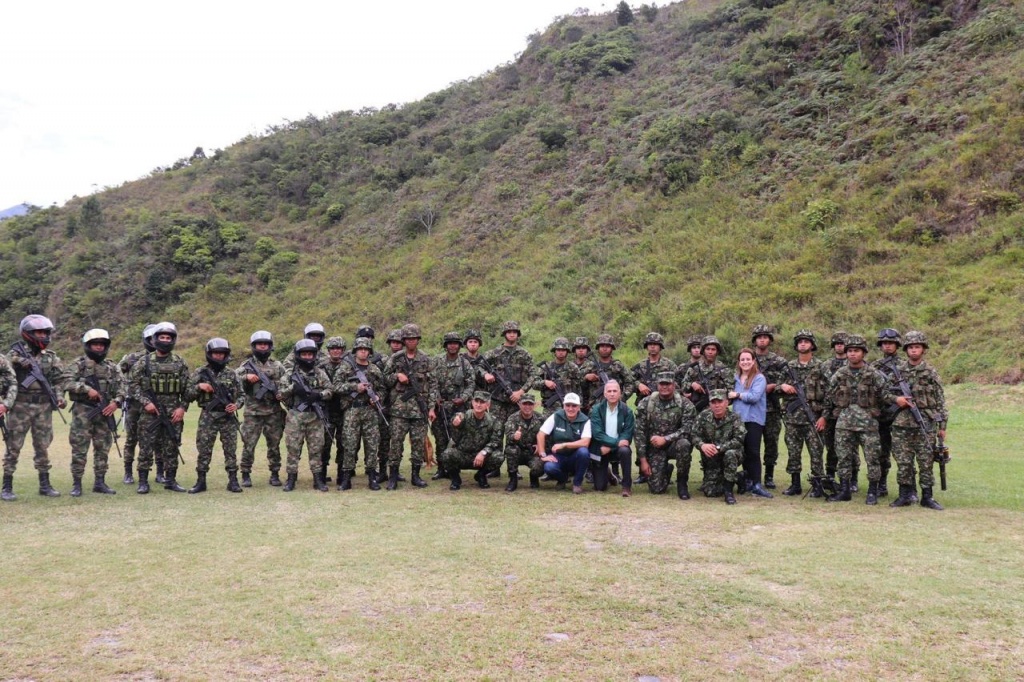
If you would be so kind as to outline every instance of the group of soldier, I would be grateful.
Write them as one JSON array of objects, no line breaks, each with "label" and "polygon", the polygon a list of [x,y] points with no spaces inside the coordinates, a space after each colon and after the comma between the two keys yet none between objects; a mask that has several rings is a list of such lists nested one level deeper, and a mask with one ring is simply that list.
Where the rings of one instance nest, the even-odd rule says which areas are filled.
[{"label": "group of soldier", "polygon": [[[73,402],[70,431],[72,496],[81,496],[88,451],[92,444],[96,494],[115,494],[105,481],[110,447],[117,444],[119,407],[125,432],[124,483],[136,485],[138,494],[150,493],[149,474],[168,491],[187,492],[178,480],[183,419],[192,402],[201,410],[196,436],[197,480],[188,493],[204,493],[216,441],[220,440],[231,493],[251,487],[257,442],[265,438],[271,486],[295,490],[304,445],[315,489],[326,492],[333,448],[339,490],[351,489],[361,449],[368,488],[394,490],[405,480],[399,472],[408,438],[412,487],[427,487],[421,469],[433,462],[429,430],[438,454],[434,480],[447,479],[451,490],[462,488],[462,470],[472,470],[481,489],[506,466],[509,493],[518,490],[520,467],[527,466],[531,489],[548,479],[579,494],[588,479],[597,491],[620,485],[623,497],[632,495],[632,463],[653,495],[667,492],[676,469],[676,494],[687,501],[693,450],[698,451],[704,495],[736,503],[734,491],[764,495],[759,467],[742,466],[747,429],[729,404],[741,394],[737,369],[722,362],[722,345],[715,336],[691,336],[687,341],[688,360],[678,366],[664,355],[665,339],[653,331],[642,340],[646,358],[629,369],[615,357],[615,337],[601,333],[592,349],[586,337],[554,339],[550,358],[538,364],[519,343],[521,330],[516,321],[502,324],[500,346],[483,353],[480,331],[448,332],[442,339],[443,352],[433,358],[420,349],[420,326],[410,323],[386,335],[387,353],[374,351],[375,330],[359,326],[351,350],[341,336],[328,337],[321,323],[310,323],[285,360],[275,360],[273,335],[263,329],[250,335],[250,354],[234,369],[229,341],[213,337],[205,346],[206,365],[192,372],[176,352],[177,328],[167,321],[145,327],[142,348],[116,363],[106,357],[112,340],[105,329],[91,329],[82,336],[83,354],[66,367],[49,347],[54,324],[43,315],[29,315],[19,324],[21,339],[0,362],[0,419],[6,444],[2,499],[14,500],[13,477],[27,434],[31,431],[41,496],[59,497],[49,481],[52,413],[65,407],[65,393]],[[810,454],[809,497],[848,502],[856,489],[861,450],[867,466],[867,505],[887,496],[890,461],[896,459],[899,494],[889,506],[921,505],[935,510],[933,465],[944,435],[947,416],[940,377],[924,358],[928,345],[923,333],[883,329],[877,337],[881,358],[868,365],[865,338],[838,332],[831,337],[831,357],[820,361],[815,334],[803,329],[792,338],[796,357],[789,361],[771,350],[776,336],[769,326],[757,325],[749,349],[766,381],[763,486],[773,489],[783,423],[791,482],[784,495],[802,495],[803,449]],[[281,481],[281,438],[286,442],[285,480]],[[241,460],[236,459],[238,434],[242,441]]]}]

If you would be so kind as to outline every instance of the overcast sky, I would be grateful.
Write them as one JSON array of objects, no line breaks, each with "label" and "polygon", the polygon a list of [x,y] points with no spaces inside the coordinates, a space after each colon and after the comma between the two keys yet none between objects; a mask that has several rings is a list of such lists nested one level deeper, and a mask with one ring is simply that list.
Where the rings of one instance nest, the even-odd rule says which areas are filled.
[{"label": "overcast sky", "polygon": [[609,12],[615,2],[585,4],[584,0],[431,0],[388,2],[227,2],[182,0],[164,5],[125,1],[58,2],[3,2],[0,13],[0,210],[24,202],[44,207],[145,176],[156,167],[170,164],[201,146],[209,153],[280,122],[344,110],[414,101],[453,82],[477,76],[508,61],[526,48],[526,36],[579,7],[589,7],[592,13]]}]

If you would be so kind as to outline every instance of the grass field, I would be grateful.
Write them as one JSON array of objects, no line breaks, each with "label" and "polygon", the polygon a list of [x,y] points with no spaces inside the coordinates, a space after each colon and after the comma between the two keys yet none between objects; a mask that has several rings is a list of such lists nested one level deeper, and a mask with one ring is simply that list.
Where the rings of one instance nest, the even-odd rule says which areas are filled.
[{"label": "grass field", "polygon": [[[195,497],[156,490],[144,498],[122,484],[116,455],[110,472],[115,498],[88,492],[71,499],[65,426],[58,425],[52,476],[62,498],[39,498],[30,454],[22,459],[14,482],[19,501],[0,505],[3,542],[0,596],[0,679],[313,679],[445,680],[464,679],[682,680],[734,674],[756,679],[796,678],[1017,679],[1024,677],[1024,493],[1024,462],[1019,453],[1024,407],[1022,387],[957,387],[948,392],[953,409],[949,492],[935,494],[948,510],[867,508],[861,491],[850,504],[827,505],[811,499],[741,497],[735,508],[702,496],[686,503],[639,489],[632,499],[590,492],[579,497],[545,488],[506,495],[502,484],[481,492],[471,483],[457,494],[436,482],[427,489],[369,492],[361,475],[351,493],[316,493],[303,460],[298,490],[288,495],[266,485],[265,460],[255,476],[256,487],[240,495],[226,493],[223,470],[211,474],[211,492]],[[194,441],[189,433],[184,456],[194,466]],[[186,466],[180,479],[190,486],[195,474]]]}]

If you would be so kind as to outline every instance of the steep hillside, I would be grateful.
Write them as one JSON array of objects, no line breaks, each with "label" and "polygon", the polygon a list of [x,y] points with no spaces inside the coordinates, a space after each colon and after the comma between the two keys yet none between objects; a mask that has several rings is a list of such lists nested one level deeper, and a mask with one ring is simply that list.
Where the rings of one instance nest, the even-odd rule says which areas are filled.
[{"label": "steep hillside", "polygon": [[821,0],[707,0],[635,9],[635,22],[619,27],[615,15],[563,17],[532,39],[522,55],[481,78],[455,84],[416,103],[295,121],[206,156],[201,150],[139,181],[0,224],[0,327],[9,331],[24,312],[42,310],[58,319],[66,349],[77,350],[71,337],[91,325],[107,325],[131,345],[145,321],[173,318],[190,348],[216,332],[241,347],[257,326],[291,339],[313,318],[347,337],[360,322],[384,328],[412,319],[422,323],[431,348],[445,330],[479,326],[491,333],[507,317],[523,321],[527,347],[544,356],[554,335],[616,333],[626,358],[638,357],[641,336],[653,328],[678,342],[692,332],[716,332],[735,351],[756,322],[772,323],[787,337],[801,327],[872,332],[883,326],[923,329],[933,341],[933,357],[953,379],[1020,380],[1018,344],[1024,305],[1024,50],[1024,9],[1010,0],[851,0],[840,4]]}]

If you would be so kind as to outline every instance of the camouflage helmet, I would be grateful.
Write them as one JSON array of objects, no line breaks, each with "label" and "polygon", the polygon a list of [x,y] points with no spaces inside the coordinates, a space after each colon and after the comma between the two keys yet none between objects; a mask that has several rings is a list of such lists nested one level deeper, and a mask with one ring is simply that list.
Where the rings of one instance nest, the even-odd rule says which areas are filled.
[{"label": "camouflage helmet", "polygon": [[751,342],[755,341],[758,336],[767,335],[770,340],[774,341],[774,332],[771,326],[762,324],[759,324],[754,327],[751,333]]},{"label": "camouflage helmet", "polygon": [[712,335],[708,335],[703,338],[701,345],[702,354],[704,349],[708,346],[714,345],[717,349],[719,355],[723,354],[724,350],[720,342],[716,336]]},{"label": "camouflage helmet", "polygon": [[392,329],[388,334],[386,338],[386,342],[400,342],[403,340],[402,335],[402,331],[399,327],[399,329]]},{"label": "camouflage helmet", "polygon": [[866,353],[868,352],[868,347],[863,336],[851,334],[847,336],[845,345],[847,350],[855,348],[859,348]]},{"label": "camouflage helmet", "polygon": [[460,335],[456,332],[452,331],[444,334],[442,342],[442,346],[446,346],[450,343],[457,343],[460,347],[463,345],[463,341]]},{"label": "camouflage helmet", "polygon": [[665,347],[664,337],[660,333],[654,332],[649,332],[645,337],[641,347],[644,349],[649,345],[653,343],[658,344],[663,350]]},{"label": "camouflage helmet", "polygon": [[363,336],[358,336],[353,345],[353,351],[360,349],[369,349],[372,353],[372,338]]},{"label": "camouflage helmet", "polygon": [[595,346],[599,347],[602,345],[607,345],[611,346],[613,350],[616,348],[615,337],[609,334],[600,334],[597,339]]},{"label": "camouflage helmet", "polygon": [[478,343],[482,343],[482,335],[480,331],[476,329],[471,328],[466,331],[463,337],[463,343],[467,342],[472,339],[475,339]]},{"label": "camouflage helmet", "polygon": [[554,341],[551,348],[551,352],[554,352],[556,350],[571,350],[570,343],[566,337],[557,337]]},{"label": "camouflage helmet", "polygon": [[508,332],[513,331],[520,335],[521,335],[521,329],[519,323],[515,321],[507,321],[502,324],[501,329],[501,334],[503,335]]},{"label": "camouflage helmet", "polygon": [[840,330],[835,332],[832,336],[830,342],[830,346],[834,348],[837,345],[846,345],[849,337],[848,333]]},{"label": "camouflage helmet", "polygon": [[876,345],[880,348],[883,342],[895,342],[898,348],[902,346],[902,338],[898,330],[891,328],[886,328],[879,331],[877,337]]},{"label": "camouflage helmet", "polygon": [[361,337],[372,339],[376,336],[374,330],[371,326],[363,325],[358,327],[355,333],[355,336],[357,339]]},{"label": "camouflage helmet", "polygon": [[585,348],[590,349],[588,338],[584,336],[579,336],[575,338],[574,343],[572,349],[574,351],[579,348]]},{"label": "camouflage helmet", "polygon": [[908,345],[922,345],[926,350],[929,346],[924,333],[919,331],[908,331],[904,337],[903,342],[904,351]]},{"label": "camouflage helmet", "polygon": [[802,329],[795,334],[793,339],[794,349],[796,349],[798,342],[803,339],[810,341],[812,352],[817,350],[815,335],[810,330]]},{"label": "camouflage helmet", "polygon": [[418,339],[422,337],[420,326],[414,323],[408,323],[401,328],[401,337],[403,341],[412,338]]},{"label": "camouflage helmet", "polygon": [[347,344],[344,338],[340,336],[333,336],[328,338],[325,344],[327,349],[336,348],[347,349]]},{"label": "camouflage helmet", "polygon": [[703,343],[703,335],[690,335],[687,340],[687,350],[691,350],[694,346],[701,347]]}]

